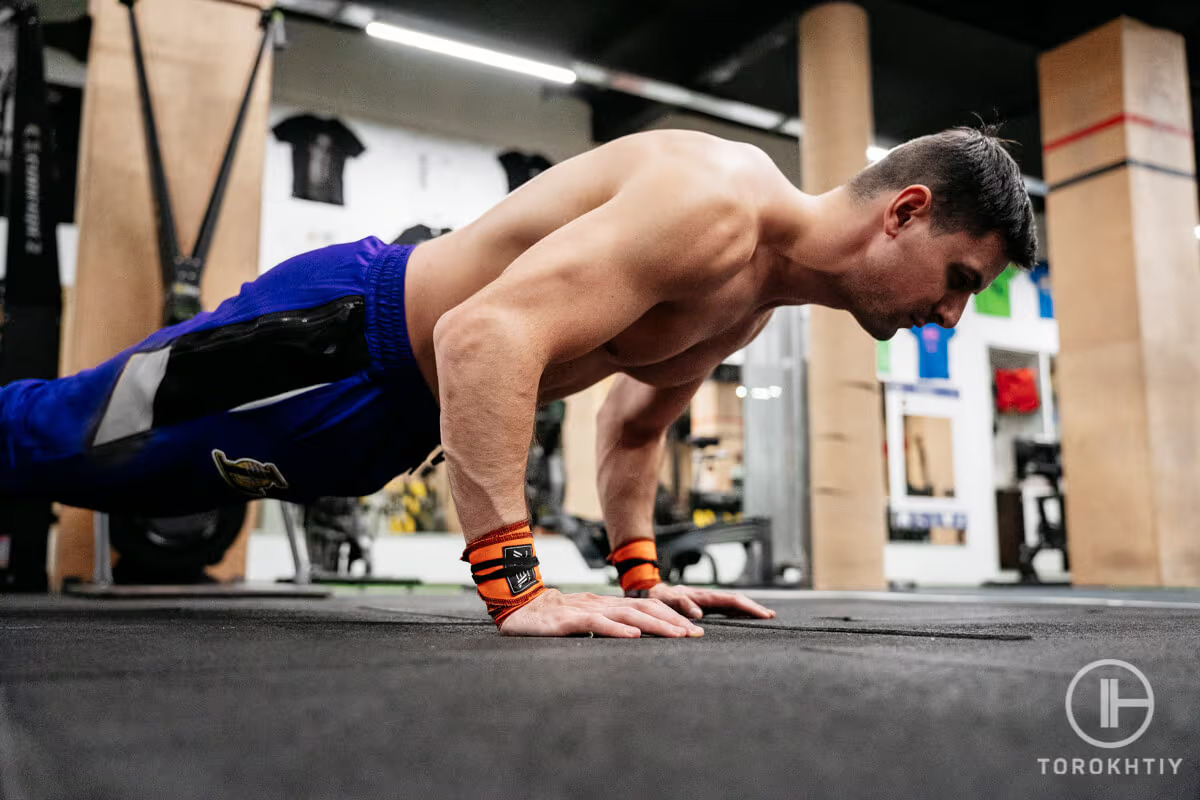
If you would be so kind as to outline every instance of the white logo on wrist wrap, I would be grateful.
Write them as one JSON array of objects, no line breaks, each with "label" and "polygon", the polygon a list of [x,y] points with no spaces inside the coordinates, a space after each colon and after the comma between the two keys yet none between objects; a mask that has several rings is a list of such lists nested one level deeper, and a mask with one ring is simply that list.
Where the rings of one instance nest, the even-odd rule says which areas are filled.
[{"label": "white logo on wrist wrap", "polygon": [[[528,589],[536,583],[536,575],[533,569],[529,569],[508,576],[507,581],[511,592],[515,595],[519,594]],[[507,561],[511,559],[525,559],[532,558],[532,545],[523,545],[519,546],[504,547],[504,559]]]}]

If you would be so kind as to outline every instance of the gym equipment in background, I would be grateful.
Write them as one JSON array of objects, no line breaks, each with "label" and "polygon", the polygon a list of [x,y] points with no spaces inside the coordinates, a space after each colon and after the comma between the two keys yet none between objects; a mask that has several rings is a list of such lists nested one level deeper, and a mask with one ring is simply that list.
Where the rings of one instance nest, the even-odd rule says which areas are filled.
[{"label": "gym equipment in background", "polygon": [[205,568],[219,563],[242,529],[246,516],[247,504],[239,503],[215,511],[175,517],[147,517],[135,514],[109,514],[109,530],[113,547],[121,556],[113,571],[114,583],[127,585],[164,584],[195,584],[216,582],[205,573]]},{"label": "gym equipment in background", "polygon": [[559,400],[538,408],[535,417],[535,440],[529,451],[525,484],[525,490],[532,526],[537,527],[554,528],[563,512],[563,504],[565,497],[565,472],[562,449],[562,429],[566,412],[566,402]]},{"label": "gym equipment in background", "polygon": [[351,576],[356,563],[362,563],[365,577],[372,576],[371,538],[367,533],[362,506],[358,497],[321,497],[302,507],[303,528],[314,579],[319,575],[328,577]]},{"label": "gym equipment in background", "polygon": [[[1070,569],[1065,521],[1065,500],[1061,491],[1062,467],[1060,442],[1042,442],[1026,439],[1018,439],[1013,441],[1017,480],[1023,482],[1032,478],[1040,478],[1049,484],[1050,492],[1036,498],[1039,519],[1034,543],[1021,542],[1019,553],[1019,570],[1021,584],[1043,584],[1033,564],[1036,555],[1044,549],[1060,550],[1062,554],[1064,571]],[[1046,509],[1050,503],[1057,507],[1057,513],[1052,520]]]},{"label": "gym equipment in background", "polygon": [[[714,586],[767,587],[775,584],[776,569],[773,559],[770,520],[764,517],[749,517],[733,521],[720,521],[701,527],[687,521],[654,526],[660,569],[664,581],[685,585],[684,572],[688,567],[707,559],[712,570]],[[607,558],[611,551],[604,522],[565,514],[558,518],[555,530],[573,541],[590,568],[599,569],[607,566]],[[733,580],[722,580],[715,562],[706,551],[707,546],[726,543],[742,544],[746,552],[746,562],[741,574]]]},{"label": "gym equipment in background", "polygon": [[[337,584],[359,586],[416,586],[423,582],[417,578],[376,576],[372,557],[377,534],[390,502],[378,494],[367,498],[323,497],[304,507],[298,507],[298,525],[287,503],[280,504],[295,567],[295,575],[277,581],[301,586],[311,584]],[[425,483],[445,457],[438,447],[423,464],[407,472],[415,482]],[[430,512],[426,523],[445,525],[436,512]],[[356,572],[353,566],[362,563],[362,572]],[[404,494],[405,502],[414,499]]]},{"label": "gym equipment in background", "polygon": [[717,449],[721,443],[720,436],[703,436],[689,435],[687,440],[692,456],[692,484],[688,491],[690,519],[697,524],[710,523],[718,520],[729,521],[742,513],[742,493],[739,486],[730,491],[701,490],[701,476],[703,471],[716,460],[728,457],[726,453]]},{"label": "gym equipment in background", "polygon": [[[172,598],[195,597],[280,597],[314,599],[326,599],[332,596],[332,590],[311,586],[312,571],[306,544],[297,532],[288,503],[279,502],[295,570],[294,579],[273,584],[220,584],[209,581],[167,583],[158,581],[171,578],[169,568],[157,566],[153,576],[157,580],[114,586],[114,569],[109,558],[111,517],[106,514],[94,514],[96,544],[93,579],[90,583],[71,583],[64,586],[64,592],[78,596],[97,598]],[[196,519],[172,518],[151,522],[143,520],[140,527],[131,530],[130,536],[140,540],[155,536],[165,540],[155,552],[156,563],[162,564],[164,549],[180,549],[186,540],[193,557],[179,560],[194,569],[197,533],[215,541],[231,535],[235,539],[242,523],[226,528],[213,524],[214,518],[209,514],[200,525]],[[225,549],[214,543],[209,553]],[[176,536],[176,525],[184,534],[183,538]]]},{"label": "gym equipment in background", "polygon": [[[20,1],[2,10],[5,35],[15,39],[15,54],[9,172],[5,202],[9,222],[0,342],[0,384],[23,379],[52,379],[58,376],[62,298],[57,240],[57,183],[54,171],[54,139],[48,107],[44,68],[43,33],[36,3]],[[42,592],[48,589],[47,548],[53,515],[51,502],[0,497],[0,590]]]},{"label": "gym equipment in background", "polygon": [[[699,491],[698,467],[708,458],[705,451],[719,444],[719,437],[699,437],[689,434],[685,423],[676,422],[670,434],[688,442],[695,466],[687,509],[677,508],[677,493],[661,483],[657,486],[654,513],[654,531],[662,577],[668,582],[684,584],[686,568],[707,559],[715,585],[749,587],[774,586],[777,571],[773,556],[771,522],[767,517],[741,517],[742,499],[740,491],[725,493]],[[588,566],[594,569],[604,568],[611,550],[604,522],[562,512],[538,520],[538,525],[572,539]],[[746,554],[745,565],[740,575],[730,580],[723,580],[715,561],[706,549],[711,544],[742,543]],[[703,517],[713,521],[700,525],[695,520]]]}]

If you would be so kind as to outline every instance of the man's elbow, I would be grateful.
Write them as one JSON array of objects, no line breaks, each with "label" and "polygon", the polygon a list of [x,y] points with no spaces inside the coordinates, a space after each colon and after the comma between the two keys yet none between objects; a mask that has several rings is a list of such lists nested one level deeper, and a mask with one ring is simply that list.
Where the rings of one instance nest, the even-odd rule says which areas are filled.
[{"label": "man's elbow", "polygon": [[507,371],[536,369],[539,365],[533,347],[523,331],[519,316],[501,310],[481,309],[464,309],[460,307],[449,311],[442,315],[434,326],[432,341],[440,375],[444,367],[452,371],[464,364],[472,365],[473,370],[502,370]]},{"label": "man's elbow", "polygon": [[621,413],[620,409],[609,406],[603,406],[597,416],[597,434],[612,443],[627,449],[636,449],[656,444],[666,431],[666,427],[653,420]]}]

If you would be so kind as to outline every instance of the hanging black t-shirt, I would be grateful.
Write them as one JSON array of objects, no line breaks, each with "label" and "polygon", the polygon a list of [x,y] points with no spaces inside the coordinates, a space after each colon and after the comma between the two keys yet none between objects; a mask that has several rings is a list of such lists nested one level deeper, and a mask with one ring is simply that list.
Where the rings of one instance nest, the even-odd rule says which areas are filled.
[{"label": "hanging black t-shirt", "polygon": [[392,245],[415,245],[432,239],[445,234],[451,232],[452,228],[432,228],[423,224],[418,224],[408,228],[399,235],[396,239],[392,241]]},{"label": "hanging black t-shirt", "polygon": [[553,164],[542,155],[526,153],[514,150],[509,150],[500,154],[498,158],[506,173],[510,191],[514,190],[540,173],[550,168]]},{"label": "hanging black t-shirt", "polygon": [[338,119],[322,118],[309,114],[291,116],[277,124],[273,129],[274,137],[293,146],[293,197],[343,206],[343,172],[346,159],[356,157],[365,152],[365,147],[353,133]]}]

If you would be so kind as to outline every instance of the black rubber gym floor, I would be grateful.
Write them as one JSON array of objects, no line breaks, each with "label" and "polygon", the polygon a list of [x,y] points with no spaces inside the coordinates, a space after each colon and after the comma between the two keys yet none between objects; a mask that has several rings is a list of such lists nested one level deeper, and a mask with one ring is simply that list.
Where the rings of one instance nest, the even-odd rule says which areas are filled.
[{"label": "black rubber gym floor", "polygon": [[[1056,606],[1002,602],[924,602],[798,597],[763,601],[780,611],[769,623],[709,619],[704,640],[515,639],[498,636],[473,595],[361,595],[323,600],[91,600],[61,597],[0,596],[0,796],[3,800],[175,798],[783,798],[1200,797],[1200,602],[1193,608]],[[1075,735],[1065,714],[1065,694],[1076,671],[1098,659],[1122,659],[1140,668],[1154,689],[1153,719],[1140,739],[1120,749],[1097,748]],[[1080,727],[1099,737],[1100,702],[1076,702]],[[1122,708],[1119,735],[1137,730],[1146,709]],[[1120,697],[1145,696],[1131,678],[1119,684]]]}]

